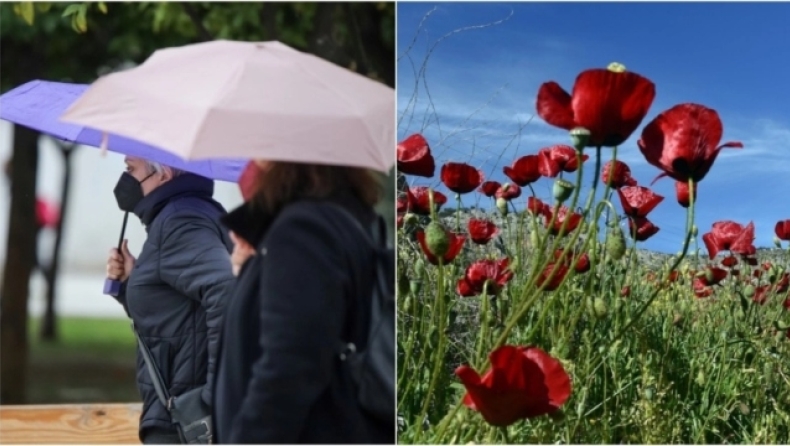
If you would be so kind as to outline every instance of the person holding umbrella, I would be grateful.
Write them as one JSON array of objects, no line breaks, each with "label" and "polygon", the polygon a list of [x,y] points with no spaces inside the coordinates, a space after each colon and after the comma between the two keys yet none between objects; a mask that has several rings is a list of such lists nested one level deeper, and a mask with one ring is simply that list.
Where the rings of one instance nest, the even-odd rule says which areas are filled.
[{"label": "person holding umbrella", "polygon": [[370,291],[376,276],[372,250],[353,223],[347,223],[342,212],[348,212],[363,228],[370,228],[377,217],[374,208],[381,196],[382,186],[370,171],[361,168],[290,162],[252,161],[240,182],[246,203],[222,218],[236,242],[233,258],[240,275],[227,308],[215,386],[214,415],[218,443],[293,444],[298,443],[349,444],[395,444],[394,420],[380,422],[367,415],[357,404],[354,385],[337,356],[335,340],[348,339],[364,350],[370,319]]},{"label": "person holding umbrella", "polygon": [[[142,348],[147,349],[170,395],[177,397],[190,390],[201,388],[202,401],[208,406],[212,403],[212,387],[224,307],[234,282],[230,256],[232,244],[218,220],[227,213],[213,198],[214,183],[210,179],[140,158],[126,156],[126,167],[114,191],[120,210],[134,213],[146,228],[147,236],[139,256],[135,258],[129,250],[127,240],[123,240],[121,251],[113,247],[107,263],[107,278],[122,282],[116,298],[133,321]],[[167,409],[160,401],[145,359],[138,355],[137,368],[137,383],[143,403],[140,425],[140,438],[144,444],[175,444],[183,442]]]},{"label": "person holding umbrella", "polygon": [[238,180],[246,203],[222,219],[240,245],[232,256],[240,272],[225,313],[214,385],[213,416],[216,440],[221,443],[332,443],[395,443],[395,344],[394,253],[390,246],[383,247],[382,222],[372,208],[380,199],[381,186],[370,170],[388,174],[395,165],[395,89],[320,58],[275,41],[261,42],[212,41],[158,50],[138,67],[101,77],[60,116],[61,121],[137,139],[187,160],[236,157],[252,160]]}]

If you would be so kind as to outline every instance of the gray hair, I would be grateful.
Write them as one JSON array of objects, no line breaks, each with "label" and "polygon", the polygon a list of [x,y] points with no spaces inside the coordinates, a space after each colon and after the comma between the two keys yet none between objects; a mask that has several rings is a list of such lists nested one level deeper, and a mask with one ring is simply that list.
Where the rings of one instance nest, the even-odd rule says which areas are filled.
[{"label": "gray hair", "polygon": [[151,161],[146,160],[145,163],[147,172],[150,174],[156,173],[157,174],[163,174],[167,170],[169,170],[172,178],[174,178],[186,172],[185,171],[168,166],[162,164],[157,162]]}]

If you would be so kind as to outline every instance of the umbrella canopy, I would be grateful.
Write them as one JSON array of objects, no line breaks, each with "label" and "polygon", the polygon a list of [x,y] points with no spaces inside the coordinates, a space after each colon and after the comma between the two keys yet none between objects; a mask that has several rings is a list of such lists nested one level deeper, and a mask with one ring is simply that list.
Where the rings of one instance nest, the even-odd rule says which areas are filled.
[{"label": "umbrella canopy", "polygon": [[[102,144],[103,133],[94,129],[59,121],[59,116],[88,89],[89,85],[34,80],[7,92],[0,97],[0,119],[34,129],[60,139],[99,148]],[[186,161],[171,153],[136,140],[109,133],[106,141],[108,150],[161,163],[172,167],[201,175],[209,178],[233,182],[237,181],[247,161],[236,159],[217,159],[193,161]]]},{"label": "umbrella canopy", "polygon": [[309,54],[302,53],[276,41],[264,42],[213,41],[157,51],[140,66],[100,78],[61,116],[62,120],[137,139],[162,148],[187,159],[215,157],[237,157],[364,167],[386,172],[394,165],[395,131],[395,96],[394,89]]}]

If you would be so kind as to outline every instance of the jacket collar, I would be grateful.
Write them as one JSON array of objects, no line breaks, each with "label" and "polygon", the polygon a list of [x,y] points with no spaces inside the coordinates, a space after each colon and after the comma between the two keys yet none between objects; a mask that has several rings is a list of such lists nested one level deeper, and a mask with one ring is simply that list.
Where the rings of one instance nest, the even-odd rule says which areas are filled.
[{"label": "jacket collar", "polygon": [[138,203],[134,210],[135,215],[137,215],[148,231],[148,227],[163,208],[171,201],[176,198],[192,196],[204,198],[213,202],[214,183],[211,179],[194,174],[188,173],[184,173],[162,184],[147,195]]}]

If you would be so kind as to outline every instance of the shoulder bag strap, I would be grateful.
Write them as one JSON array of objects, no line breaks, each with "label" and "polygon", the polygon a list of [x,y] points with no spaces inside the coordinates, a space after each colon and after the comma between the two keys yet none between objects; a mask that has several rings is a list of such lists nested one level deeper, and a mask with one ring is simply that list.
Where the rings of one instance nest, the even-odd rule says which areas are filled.
[{"label": "shoulder bag strap", "polygon": [[139,335],[132,321],[131,326],[140,347],[148,371],[158,397],[163,406],[170,412],[170,398],[163,380],[148,348]]}]

